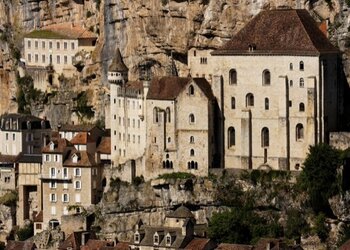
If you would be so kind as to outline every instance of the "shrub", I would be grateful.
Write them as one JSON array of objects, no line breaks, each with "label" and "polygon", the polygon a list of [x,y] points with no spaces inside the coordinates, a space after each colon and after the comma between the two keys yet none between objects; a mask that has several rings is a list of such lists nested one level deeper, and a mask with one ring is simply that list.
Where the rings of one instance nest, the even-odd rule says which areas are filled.
[{"label": "shrub", "polygon": [[314,230],[316,234],[317,234],[321,241],[321,242],[325,242],[328,237],[329,231],[329,227],[328,229],[325,219],[326,221],[326,218],[324,214],[322,212],[315,217],[315,223]]},{"label": "shrub", "polygon": [[17,236],[19,241],[23,241],[26,240],[34,235],[33,223],[32,225],[32,223],[28,225],[27,225],[22,228],[19,228],[16,233]]},{"label": "shrub", "polygon": [[193,178],[194,176],[193,174],[184,172],[172,172],[174,173],[169,173],[161,175],[158,176],[158,179],[186,179]]},{"label": "shrub", "polygon": [[15,191],[11,191],[4,194],[4,195],[0,197],[0,204],[2,204],[6,206],[16,206],[16,203],[18,199],[18,193]]},{"label": "shrub", "polygon": [[132,184],[135,186],[139,186],[141,184],[145,182],[143,175],[139,176],[137,176],[132,180]]},{"label": "shrub", "polygon": [[309,227],[303,215],[299,210],[295,209],[291,209],[287,211],[287,219],[285,232],[285,236],[289,239],[291,239],[299,241],[302,234],[307,232]]}]

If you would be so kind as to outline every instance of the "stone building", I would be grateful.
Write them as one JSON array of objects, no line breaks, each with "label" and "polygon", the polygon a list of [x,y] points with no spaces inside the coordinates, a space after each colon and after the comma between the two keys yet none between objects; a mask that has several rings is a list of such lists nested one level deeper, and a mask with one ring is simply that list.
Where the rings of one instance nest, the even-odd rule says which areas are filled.
[{"label": "stone building", "polygon": [[87,207],[98,202],[101,196],[101,186],[102,170],[101,166],[96,163],[95,159],[95,155],[85,151],[78,151],[70,142],[65,139],[59,138],[53,138],[42,150],[42,155],[43,163],[41,175],[43,203],[43,221],[48,224],[43,225],[44,228],[55,227],[61,223],[61,216],[70,214],[81,213]]},{"label": "stone building", "polygon": [[75,74],[80,62],[91,53],[94,48],[97,39],[96,35],[77,24],[65,23],[48,25],[40,30],[35,30],[27,34],[24,38],[24,54],[27,70],[34,80],[34,87],[45,91],[49,86],[58,84],[59,80],[58,79],[61,74],[66,77],[71,77]]},{"label": "stone building", "polygon": [[256,16],[225,45],[210,53],[191,49],[188,55],[191,68],[191,75],[205,75],[208,79],[212,79],[212,87],[220,108],[223,119],[220,119],[220,136],[218,140],[221,145],[221,160],[226,168],[240,168],[247,169],[268,168],[286,170],[298,170],[305,158],[309,145],[328,141],[329,132],[337,130],[342,106],[341,88],[338,78],[339,63],[338,58],[338,51],[329,41],[319,28],[306,10],[284,10],[263,11]]},{"label": "stone building", "polygon": [[30,115],[11,113],[13,114],[5,114],[1,116],[0,137],[0,141],[2,141],[2,145],[0,147],[0,153],[4,155],[18,155],[19,153],[28,154],[41,154],[41,148],[44,144],[51,130],[49,121]]}]

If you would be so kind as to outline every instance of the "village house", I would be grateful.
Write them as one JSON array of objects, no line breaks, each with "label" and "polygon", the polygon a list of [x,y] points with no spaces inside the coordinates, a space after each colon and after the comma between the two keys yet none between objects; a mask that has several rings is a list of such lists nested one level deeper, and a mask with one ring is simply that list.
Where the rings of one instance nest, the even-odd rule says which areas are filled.
[{"label": "village house", "polygon": [[67,77],[72,77],[79,69],[79,62],[86,58],[94,50],[97,37],[95,34],[87,30],[80,25],[68,23],[63,23],[59,24],[53,24],[45,27],[39,30],[34,30],[26,35],[24,38],[24,54],[26,69],[29,74],[34,78],[34,87],[43,91],[47,90],[48,86],[57,85],[59,82],[60,75]]}]

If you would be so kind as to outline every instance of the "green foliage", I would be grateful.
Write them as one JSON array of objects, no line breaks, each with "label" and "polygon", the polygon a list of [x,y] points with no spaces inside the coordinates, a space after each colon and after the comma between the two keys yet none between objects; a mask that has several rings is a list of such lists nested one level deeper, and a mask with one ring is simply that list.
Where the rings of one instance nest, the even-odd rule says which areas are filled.
[{"label": "green foliage", "polygon": [[193,178],[194,176],[193,174],[184,172],[172,172],[174,173],[170,173],[159,175],[157,179],[186,179]]},{"label": "green foliage", "polygon": [[111,188],[115,188],[119,189],[121,185],[128,185],[128,183],[123,181],[119,178],[118,177],[116,178],[110,178],[110,186]]},{"label": "green foliage", "polygon": [[251,181],[254,185],[259,184],[264,185],[269,184],[273,182],[283,181],[284,182],[288,182],[290,179],[290,172],[286,171],[274,170],[267,171],[263,170],[253,170],[249,173],[250,172],[244,172],[240,175],[246,180]]},{"label": "green foliage", "polygon": [[17,98],[16,98],[18,106],[18,112],[21,113],[25,113],[30,114],[30,103],[34,102],[38,102],[40,100],[42,95],[44,97],[43,93],[39,90],[34,88],[33,80],[31,76],[27,75],[23,77],[19,77],[19,75],[17,75],[17,86],[18,84]]},{"label": "green foliage", "polygon": [[103,116],[103,118],[96,120],[95,125],[96,126],[102,129],[105,129],[105,119]]},{"label": "green foliage", "polygon": [[141,184],[145,182],[143,175],[139,176],[137,176],[132,180],[132,184],[135,186],[139,186]]},{"label": "green foliage", "polygon": [[16,231],[16,235],[17,235],[19,241],[23,241],[26,240],[34,235],[34,230],[32,222],[31,224],[27,225],[22,228],[20,228]]},{"label": "green foliage", "polygon": [[329,231],[330,231],[326,224],[326,218],[324,214],[322,212],[315,217],[315,224],[313,229],[318,236],[320,238],[321,242],[325,242],[328,237]]},{"label": "green foliage", "polygon": [[88,103],[88,99],[87,92],[83,91],[84,92],[80,92],[77,97],[77,113],[80,118],[84,118],[85,117],[89,119],[91,119],[94,115],[94,111],[92,110],[92,106],[89,106]]},{"label": "green foliage", "polygon": [[49,39],[65,39],[68,37],[66,36],[61,34],[50,30],[46,30],[43,29],[39,30],[35,30],[26,35],[26,37],[31,38]]},{"label": "green foliage", "polygon": [[307,192],[310,204],[315,213],[323,212],[328,215],[332,215],[328,200],[332,196],[336,194],[340,191],[337,171],[342,162],[341,163],[340,153],[339,151],[326,144],[318,144],[309,148],[309,152],[305,161],[303,169],[297,181],[297,189],[304,190]]},{"label": "green foliage", "polygon": [[233,208],[229,211],[227,211],[220,213],[215,213],[212,217],[209,223],[209,228],[208,232],[210,238],[218,242],[232,243],[245,244],[255,243],[259,238],[264,237],[272,237],[274,238],[282,236],[283,232],[282,227],[274,221],[270,222],[261,217],[250,209],[238,208]]},{"label": "green foliage", "polygon": [[350,0],[346,0],[346,3],[349,8],[350,6]]},{"label": "green foliage", "polygon": [[0,204],[2,204],[6,206],[16,206],[16,203],[18,199],[18,193],[15,191],[11,191],[4,194],[4,195],[0,197]]},{"label": "green foliage", "polygon": [[309,226],[305,219],[303,215],[303,213],[296,209],[291,209],[287,211],[287,219],[285,231],[285,236],[289,239],[291,239],[299,241],[301,235],[305,233],[309,230]]}]

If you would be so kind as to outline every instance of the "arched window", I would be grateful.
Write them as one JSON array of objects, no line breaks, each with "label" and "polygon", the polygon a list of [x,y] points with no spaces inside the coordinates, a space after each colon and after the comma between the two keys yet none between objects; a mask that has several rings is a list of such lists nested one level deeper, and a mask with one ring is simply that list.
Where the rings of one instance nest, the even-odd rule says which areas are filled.
[{"label": "arched window", "polygon": [[192,114],[190,114],[189,117],[189,123],[191,124],[195,123],[195,116]]},{"label": "arched window", "polygon": [[253,107],[254,105],[254,95],[252,93],[248,93],[246,96],[246,107]]},{"label": "arched window", "polygon": [[299,64],[299,68],[302,72],[304,69],[304,65],[303,61],[300,61]]},{"label": "arched window", "polygon": [[190,136],[190,143],[194,143],[194,137],[192,136]]},{"label": "arched window", "polygon": [[236,107],[235,102],[235,97],[231,97],[231,109],[235,109],[235,105]]},{"label": "arched window", "polygon": [[269,99],[267,98],[265,98],[265,110],[269,110]]},{"label": "arched window", "polygon": [[228,132],[228,148],[235,146],[235,131],[234,127],[229,127]]},{"label": "arched window", "polygon": [[300,78],[300,87],[304,87],[304,79],[302,78]]},{"label": "arched window", "polygon": [[190,85],[188,89],[189,95],[194,95],[194,89],[193,85]]},{"label": "arched window", "polygon": [[155,107],[153,110],[153,121],[154,123],[158,123],[159,122],[158,113],[158,109]]},{"label": "arched window", "polygon": [[263,85],[270,85],[271,83],[271,76],[270,71],[266,69],[266,70],[263,71]]},{"label": "arched window", "polygon": [[170,168],[170,163],[168,159],[165,164],[165,166],[167,169]]},{"label": "arched window", "polygon": [[299,123],[299,124],[296,125],[296,138],[297,142],[298,140],[302,140],[304,137],[304,130],[303,125]]},{"label": "arched window", "polygon": [[269,129],[265,127],[264,127],[261,132],[261,146],[264,147],[268,147],[269,145]]},{"label": "arched window", "polygon": [[291,62],[289,66],[290,70],[293,70],[293,64]]},{"label": "arched window", "polygon": [[290,80],[289,84],[290,82],[290,87],[293,87],[293,80]]},{"label": "arched window", "polygon": [[305,107],[304,103],[300,103],[299,106],[299,110],[300,112],[304,112],[305,111]]},{"label": "arched window", "polygon": [[195,153],[194,149],[191,149],[190,152],[190,156],[194,156],[195,154]]},{"label": "arched window", "polygon": [[229,83],[230,85],[237,84],[237,73],[235,69],[231,69],[229,73]]},{"label": "arched window", "polygon": [[168,106],[166,109],[166,119],[169,124],[171,121],[171,114],[170,109]]}]

